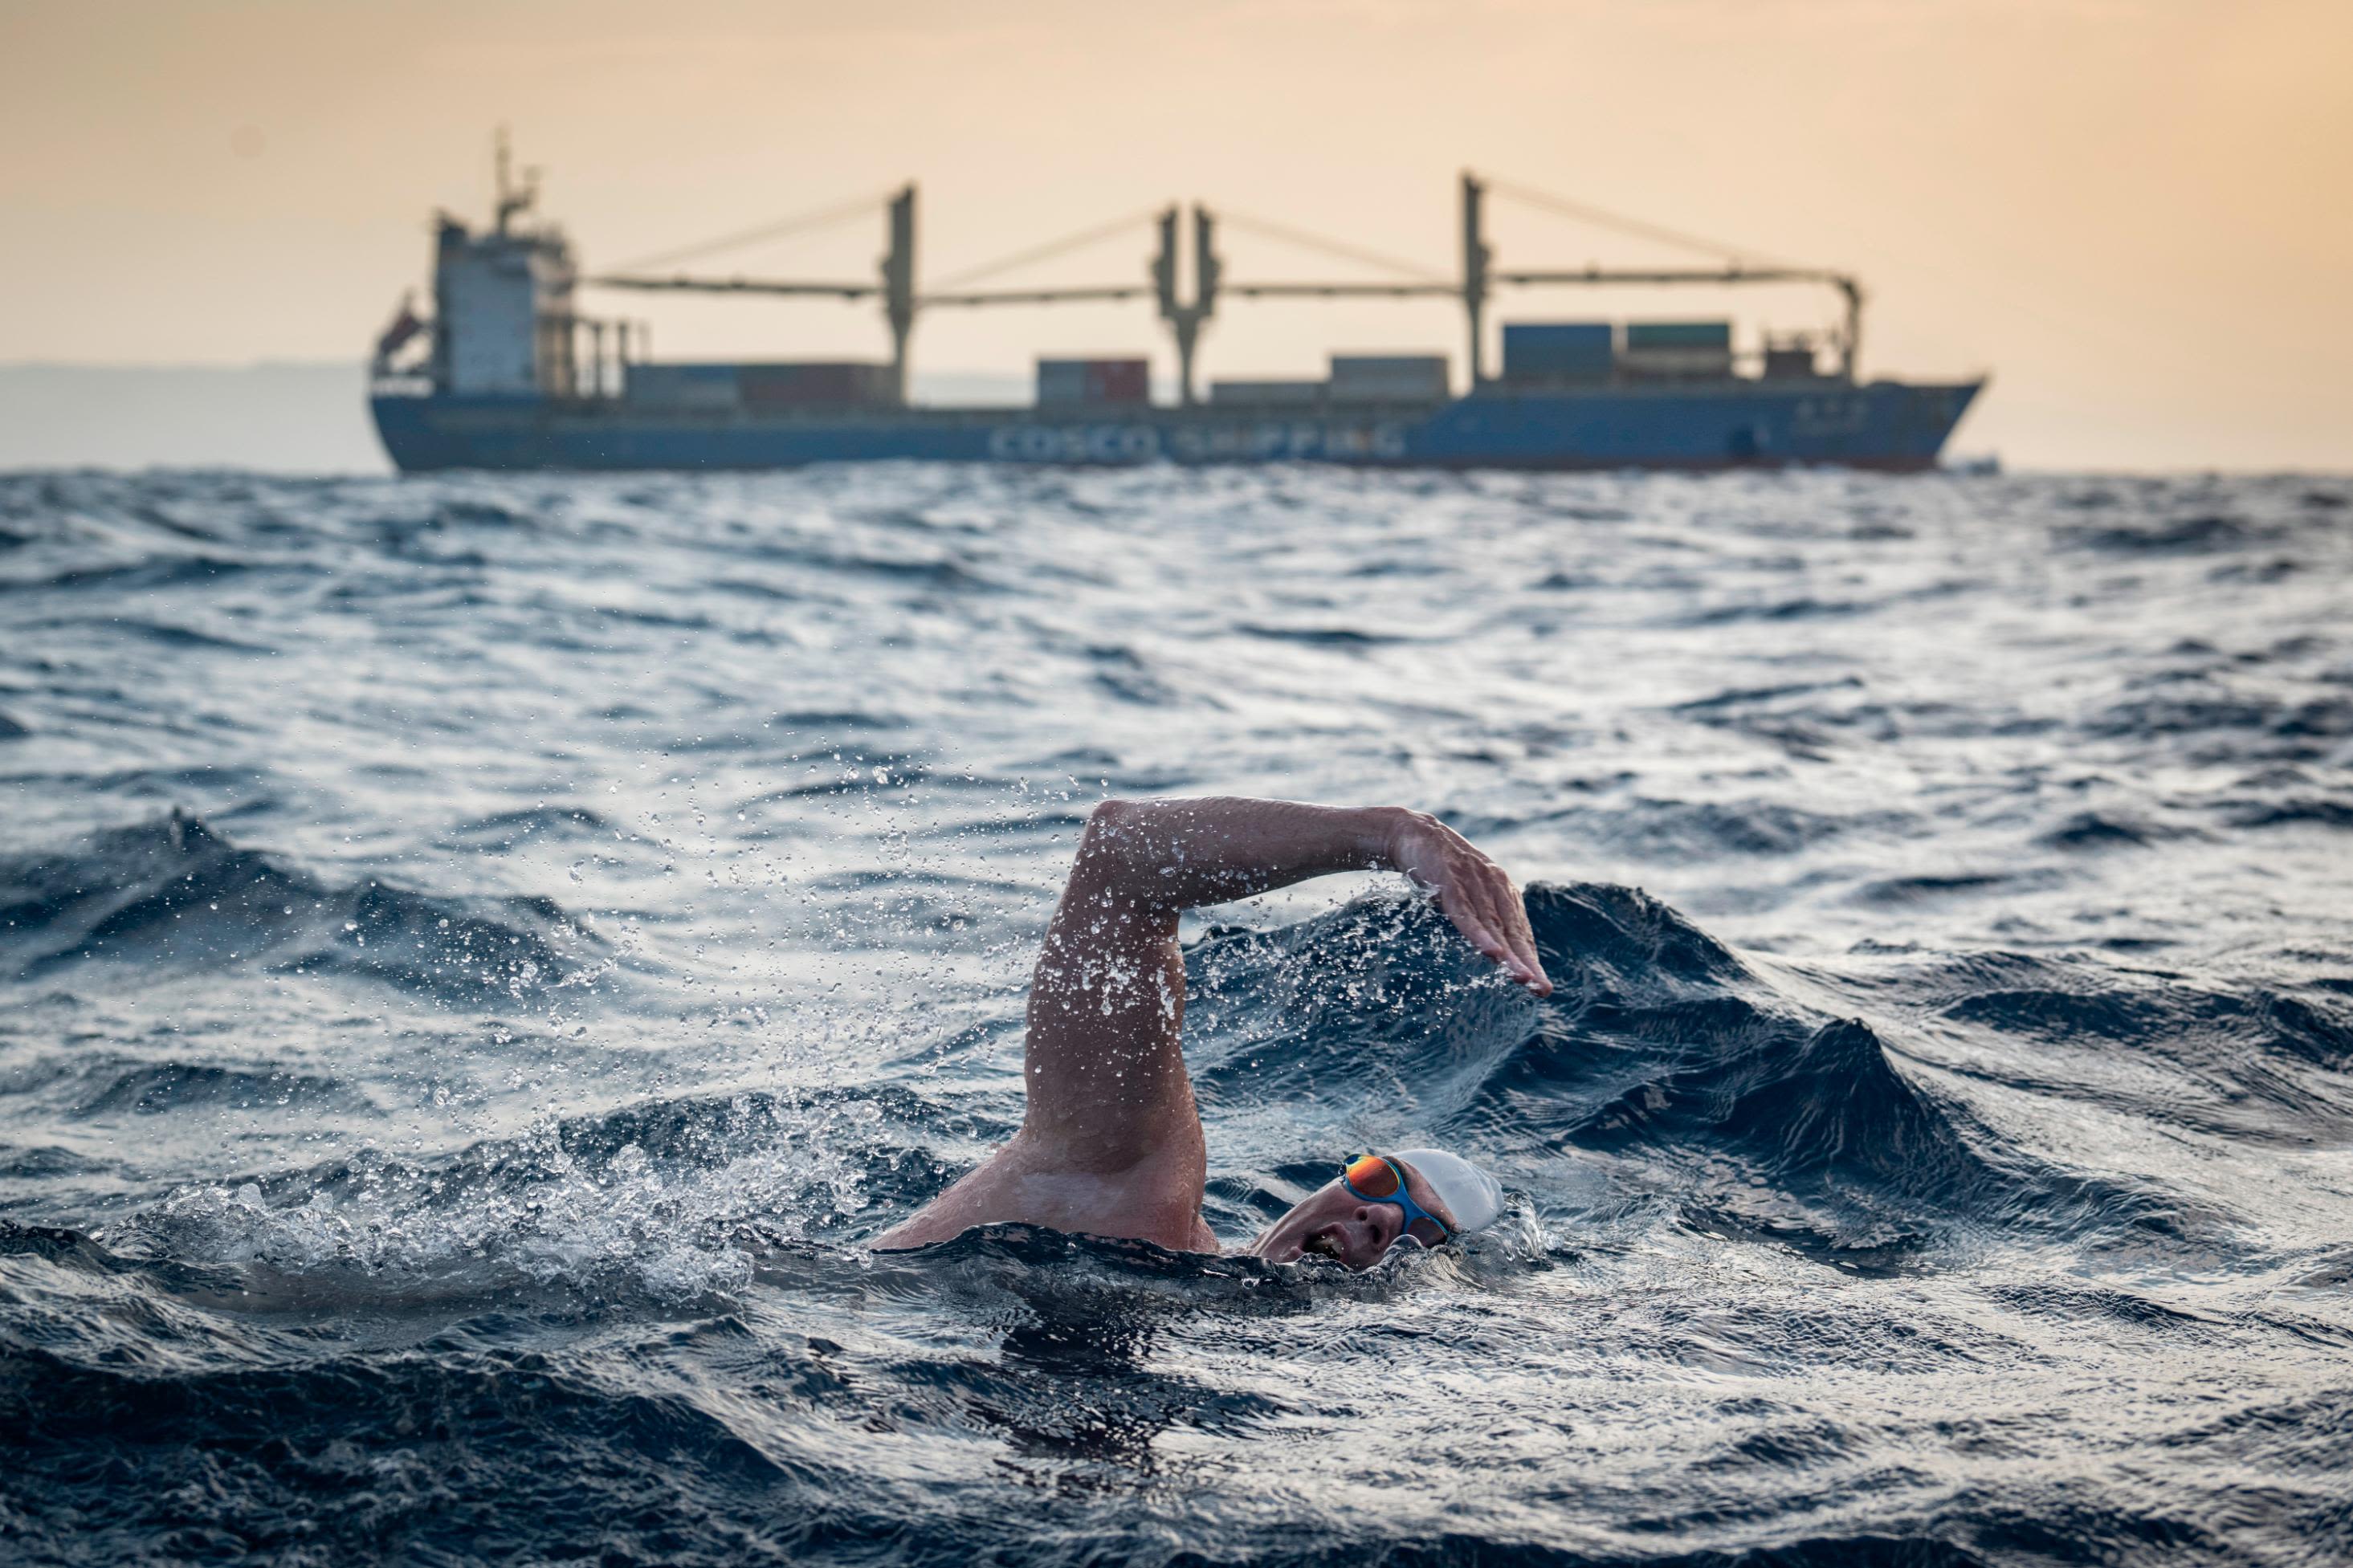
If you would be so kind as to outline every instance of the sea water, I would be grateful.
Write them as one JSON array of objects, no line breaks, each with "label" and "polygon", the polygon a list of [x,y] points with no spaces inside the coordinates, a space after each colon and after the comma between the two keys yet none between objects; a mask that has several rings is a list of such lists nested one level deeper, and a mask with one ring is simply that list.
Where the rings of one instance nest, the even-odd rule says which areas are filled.
[{"label": "sea water", "polygon": [[[0,476],[0,1553],[14,1562],[1145,1563],[2324,1563],[2353,1551],[2353,481],[2302,478],[1384,475],[1304,468],[1084,473],[892,465],[761,476],[290,480],[217,471]],[[1210,1148],[1207,1218],[1230,1250],[1361,1150],[1441,1142],[1493,1165],[1511,1210],[1469,1246],[1346,1275],[998,1227],[913,1255],[866,1247],[1015,1129],[1026,973],[1079,831],[1099,798],[1194,792],[1404,805],[1438,812],[1515,873],[1557,992],[1541,1003],[1502,984],[1398,878],[1340,878],[1188,918],[1187,1044]]]}]

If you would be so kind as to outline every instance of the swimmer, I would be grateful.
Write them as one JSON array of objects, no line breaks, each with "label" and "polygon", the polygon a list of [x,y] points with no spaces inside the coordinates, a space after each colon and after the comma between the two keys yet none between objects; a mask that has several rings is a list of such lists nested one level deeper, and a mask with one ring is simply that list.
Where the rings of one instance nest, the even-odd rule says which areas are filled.
[{"label": "swimmer", "polygon": [[[1426,814],[1385,807],[1353,809],[1247,798],[1105,801],[1093,810],[1032,974],[1027,1017],[1025,1122],[1014,1138],[919,1212],[876,1240],[878,1248],[910,1248],[948,1239],[973,1226],[1016,1222],[1104,1237],[1142,1239],[1176,1251],[1218,1252],[1219,1244],[1200,1215],[1208,1165],[1205,1142],[1179,1041],[1186,976],[1177,938],[1179,914],[1333,872],[1400,870],[1431,891],[1450,921],[1488,959],[1538,997],[1550,993],[1519,893],[1503,870],[1459,835]],[[1270,1226],[1247,1250],[1279,1264],[1312,1252],[1366,1269],[1402,1238],[1432,1247],[1490,1223],[1501,1213],[1501,1189],[1486,1172],[1445,1151],[1415,1149],[1363,1157]]]}]

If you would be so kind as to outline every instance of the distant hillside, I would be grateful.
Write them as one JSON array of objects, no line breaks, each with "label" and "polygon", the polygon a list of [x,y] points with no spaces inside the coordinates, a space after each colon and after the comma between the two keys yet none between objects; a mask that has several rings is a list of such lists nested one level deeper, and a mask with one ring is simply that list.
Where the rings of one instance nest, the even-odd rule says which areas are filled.
[{"label": "distant hillside", "polygon": [[[0,363],[0,468],[59,468],[221,467],[290,473],[383,473],[389,469],[365,411],[365,374],[361,363],[283,363],[236,367],[105,366]],[[1008,374],[942,372],[916,376],[916,395],[921,401],[1003,405],[1028,401],[1029,377]]]}]

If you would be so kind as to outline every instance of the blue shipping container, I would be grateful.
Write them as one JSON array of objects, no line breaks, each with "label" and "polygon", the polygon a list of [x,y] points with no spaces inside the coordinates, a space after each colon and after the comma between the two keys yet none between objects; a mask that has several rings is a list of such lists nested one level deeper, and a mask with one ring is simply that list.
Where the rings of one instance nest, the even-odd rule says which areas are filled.
[{"label": "blue shipping container", "polygon": [[1503,329],[1504,376],[1510,381],[1602,377],[1609,374],[1614,353],[1614,327],[1608,321],[1505,323]]},{"label": "blue shipping container", "polygon": [[1626,329],[1626,345],[1629,350],[1661,348],[1694,349],[1714,349],[1729,351],[1731,344],[1731,322],[1720,320],[1628,322]]},{"label": "blue shipping container", "polygon": [[1555,348],[1589,352],[1597,348],[1605,352],[1614,344],[1614,324],[1603,321],[1506,322],[1502,329],[1506,345],[1519,345],[1540,351]]}]

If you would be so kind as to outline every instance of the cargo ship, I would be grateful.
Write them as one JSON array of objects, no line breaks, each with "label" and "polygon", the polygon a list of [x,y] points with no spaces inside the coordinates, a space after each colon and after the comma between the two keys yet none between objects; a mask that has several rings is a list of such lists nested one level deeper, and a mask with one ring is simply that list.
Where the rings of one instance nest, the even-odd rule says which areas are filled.
[{"label": "cargo ship", "polygon": [[[1308,461],[1384,467],[1574,469],[1822,465],[1908,471],[1932,468],[1984,379],[1909,382],[1858,374],[1863,289],[1853,277],[1829,269],[1748,263],[1730,253],[1712,266],[1514,269],[1498,266],[1484,226],[1491,181],[1462,175],[1460,274],[1371,282],[1230,281],[1217,248],[1218,216],[1200,205],[1155,214],[1157,247],[1141,278],[1101,286],[978,290],[917,287],[913,185],[877,200],[887,246],[872,279],[800,280],[583,272],[562,229],[535,216],[536,180],[513,181],[501,138],[493,221],[480,229],[445,213],[436,227],[430,316],[405,305],[378,339],[369,378],[372,410],[384,447],[398,469],[756,469],[840,461],[923,460],[1067,465]],[[922,405],[908,397],[908,343],[924,310],[1132,300],[1151,302],[1174,340],[1175,395],[1156,399],[1148,358],[1039,359],[1033,404],[1021,407]],[[1468,317],[1467,374],[1459,387],[1444,353],[1334,354],[1318,378],[1195,380],[1199,337],[1224,299],[1451,298]],[[892,347],[888,360],[721,363],[655,361],[644,324],[581,310],[587,289],[689,292],[876,301]],[[1489,366],[1490,303],[1504,289],[1820,284],[1844,305],[1836,327],[1741,344],[1729,319],[1496,321],[1500,365]],[[1179,234],[1189,215],[1190,268],[1180,278]]]}]

